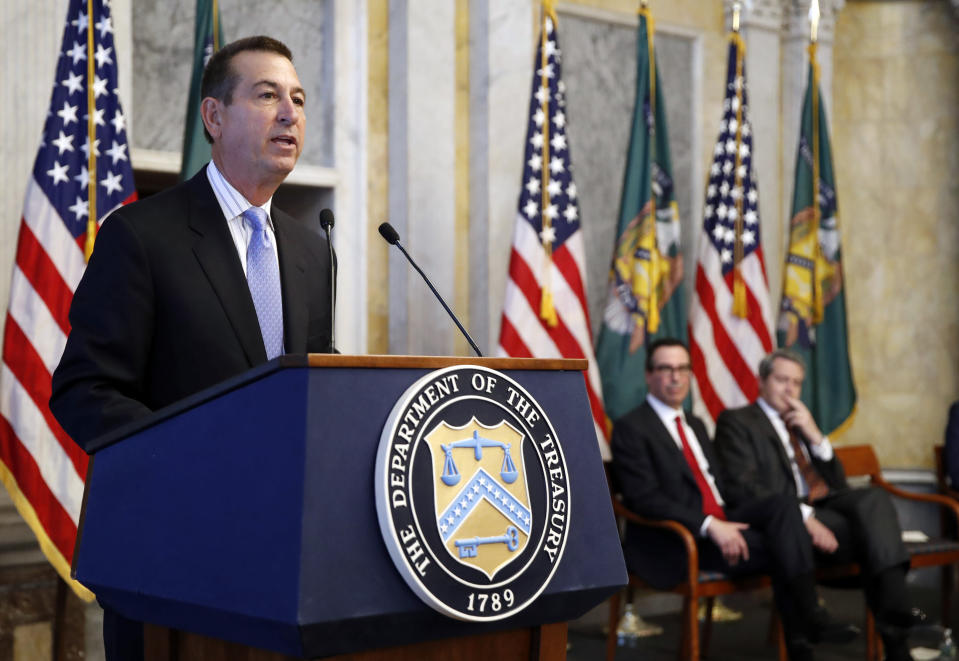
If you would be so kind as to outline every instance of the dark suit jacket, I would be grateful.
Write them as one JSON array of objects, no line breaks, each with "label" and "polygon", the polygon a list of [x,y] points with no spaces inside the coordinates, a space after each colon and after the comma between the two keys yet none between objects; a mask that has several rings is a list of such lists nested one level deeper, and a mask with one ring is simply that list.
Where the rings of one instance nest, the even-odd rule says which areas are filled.
[{"label": "dark suit jacket", "polygon": [[955,402],[950,406],[945,434],[945,448],[944,455],[946,471],[953,489],[959,489],[959,402]]},{"label": "dark suit jacket", "polygon": [[[702,512],[702,497],[692,472],[683,454],[650,404],[645,402],[615,422],[612,438],[613,472],[617,487],[627,508],[645,517],[676,520],[684,525],[697,539],[705,517]],[[669,587],[685,577],[685,564],[676,560],[685,557],[682,545],[676,536],[668,532],[628,525],[624,544],[630,570],[655,587]],[[719,492],[725,496],[725,488],[716,472],[717,460],[704,425],[696,416],[686,412],[686,421],[693,430],[716,479]]]},{"label": "dark suit jacket", "polygon": [[[715,438],[715,449],[718,454],[725,487],[723,494],[729,504],[734,506],[774,494],[790,494],[798,500],[797,489],[790,462],[782,443],[772,424],[757,402],[745,407],[726,410],[718,417]],[[848,487],[842,466],[835,456],[828,462],[819,461],[810,451],[811,461],[832,491]],[[800,438],[809,450],[809,443],[805,438]]]},{"label": "dark suit jacket", "polygon": [[[69,435],[83,447],[100,435],[266,361],[266,355],[252,299],[226,220],[209,184],[205,168],[190,180],[173,188],[116,210],[103,223],[90,261],[73,298],[69,317],[72,328],[60,363],[53,376],[51,409]],[[273,206],[271,210],[277,243],[283,302],[286,353],[330,351],[330,259],[326,239]]]}]

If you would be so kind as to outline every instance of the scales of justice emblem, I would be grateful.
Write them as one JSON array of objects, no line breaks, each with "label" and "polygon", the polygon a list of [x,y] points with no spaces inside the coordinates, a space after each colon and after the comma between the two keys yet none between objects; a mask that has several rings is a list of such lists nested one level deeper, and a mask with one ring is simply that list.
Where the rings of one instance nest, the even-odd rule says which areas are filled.
[{"label": "scales of justice emblem", "polygon": [[523,433],[504,420],[494,426],[486,426],[474,417],[465,425],[456,428],[443,420],[424,437],[432,456],[436,523],[438,532],[448,553],[458,562],[482,571],[491,581],[497,571],[519,556],[527,546],[533,521],[523,459]]}]

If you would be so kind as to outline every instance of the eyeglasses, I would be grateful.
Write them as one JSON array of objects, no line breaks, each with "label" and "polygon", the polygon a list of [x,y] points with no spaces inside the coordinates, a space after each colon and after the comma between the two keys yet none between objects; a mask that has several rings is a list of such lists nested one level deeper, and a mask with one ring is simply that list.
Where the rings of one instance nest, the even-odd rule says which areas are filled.
[{"label": "eyeglasses", "polygon": [[666,365],[657,365],[653,367],[653,372],[662,375],[671,375],[675,374],[681,376],[688,376],[691,371],[691,364],[684,364],[676,366]]}]

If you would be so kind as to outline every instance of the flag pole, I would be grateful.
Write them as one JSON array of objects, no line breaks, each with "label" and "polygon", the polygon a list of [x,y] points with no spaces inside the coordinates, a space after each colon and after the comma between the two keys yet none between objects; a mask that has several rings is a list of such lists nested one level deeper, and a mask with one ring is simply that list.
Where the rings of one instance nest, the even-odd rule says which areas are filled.
[{"label": "flag pole", "polygon": [[219,22],[216,18],[219,16],[218,5],[218,0],[212,0],[212,11],[211,22],[213,26],[212,34],[213,40],[213,53],[217,52],[220,48]]},{"label": "flag pole", "polygon": [[87,110],[88,160],[88,216],[86,234],[84,245],[84,259],[88,261],[92,253],[97,229],[96,178],[95,127],[95,121],[96,99],[94,85],[95,78],[93,0],[87,0]]},{"label": "flag pole", "polygon": [[[552,255],[551,220],[546,212],[550,205],[549,181],[550,139],[549,105],[550,101],[548,94],[539,101],[544,118],[542,136],[542,150],[543,166],[541,170],[541,202],[540,209],[542,229],[541,240],[545,256],[542,290],[540,306],[540,318],[550,327],[557,327],[558,318],[555,310],[551,288]],[[547,74],[548,56],[546,49],[547,35],[547,19],[552,20],[555,29],[556,18],[554,0],[543,0],[542,9],[540,47],[540,72],[541,90],[550,88]]]},{"label": "flag pole", "polygon": [[[812,0],[809,13],[810,23],[810,40],[808,51],[812,75],[810,80],[811,106],[812,198],[813,218],[812,222],[813,236],[818,238],[821,219],[821,211],[819,198],[820,186],[819,103],[819,71],[817,59],[817,39],[820,14],[818,0]],[[812,321],[817,324],[822,322],[824,317],[824,308],[822,294],[822,281],[817,272],[821,254],[821,247],[817,238],[813,247],[815,258],[813,262],[813,294]]]},{"label": "flag pole", "polygon": [[[736,48],[736,73],[734,82],[737,105],[736,110],[735,167],[734,190],[742,190],[742,179],[740,174],[743,112],[742,98],[743,94],[743,77],[742,70],[745,47],[740,32],[741,2],[735,2],[733,6],[733,33],[731,38]],[[744,248],[742,240],[743,224],[743,197],[741,193],[735,200],[736,216],[734,227],[733,300],[733,315],[745,319],[748,315],[746,288],[740,266],[744,256]]]},{"label": "flag pole", "polygon": [[[654,43],[654,27],[652,15],[648,8],[648,0],[641,0],[638,14],[646,19],[645,25],[648,53],[649,101],[651,124],[649,143],[650,163],[656,162],[656,95],[656,70]],[[662,269],[659,252],[657,248],[657,197],[651,179],[650,184],[650,224],[649,233],[651,246],[650,253],[650,273],[659,274]],[[660,318],[660,290],[658,280],[654,280],[650,283],[649,292],[647,330],[649,334],[655,333],[659,330]],[[652,180],[653,172],[651,168],[648,174]]]}]

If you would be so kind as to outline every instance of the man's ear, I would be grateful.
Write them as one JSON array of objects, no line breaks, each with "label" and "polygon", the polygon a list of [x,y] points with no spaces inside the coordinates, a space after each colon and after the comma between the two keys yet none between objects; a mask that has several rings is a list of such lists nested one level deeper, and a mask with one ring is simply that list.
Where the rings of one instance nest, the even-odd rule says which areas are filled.
[{"label": "man's ear", "polygon": [[202,120],[207,131],[215,140],[220,136],[222,119],[221,102],[213,97],[207,97],[202,100],[200,112]]}]

